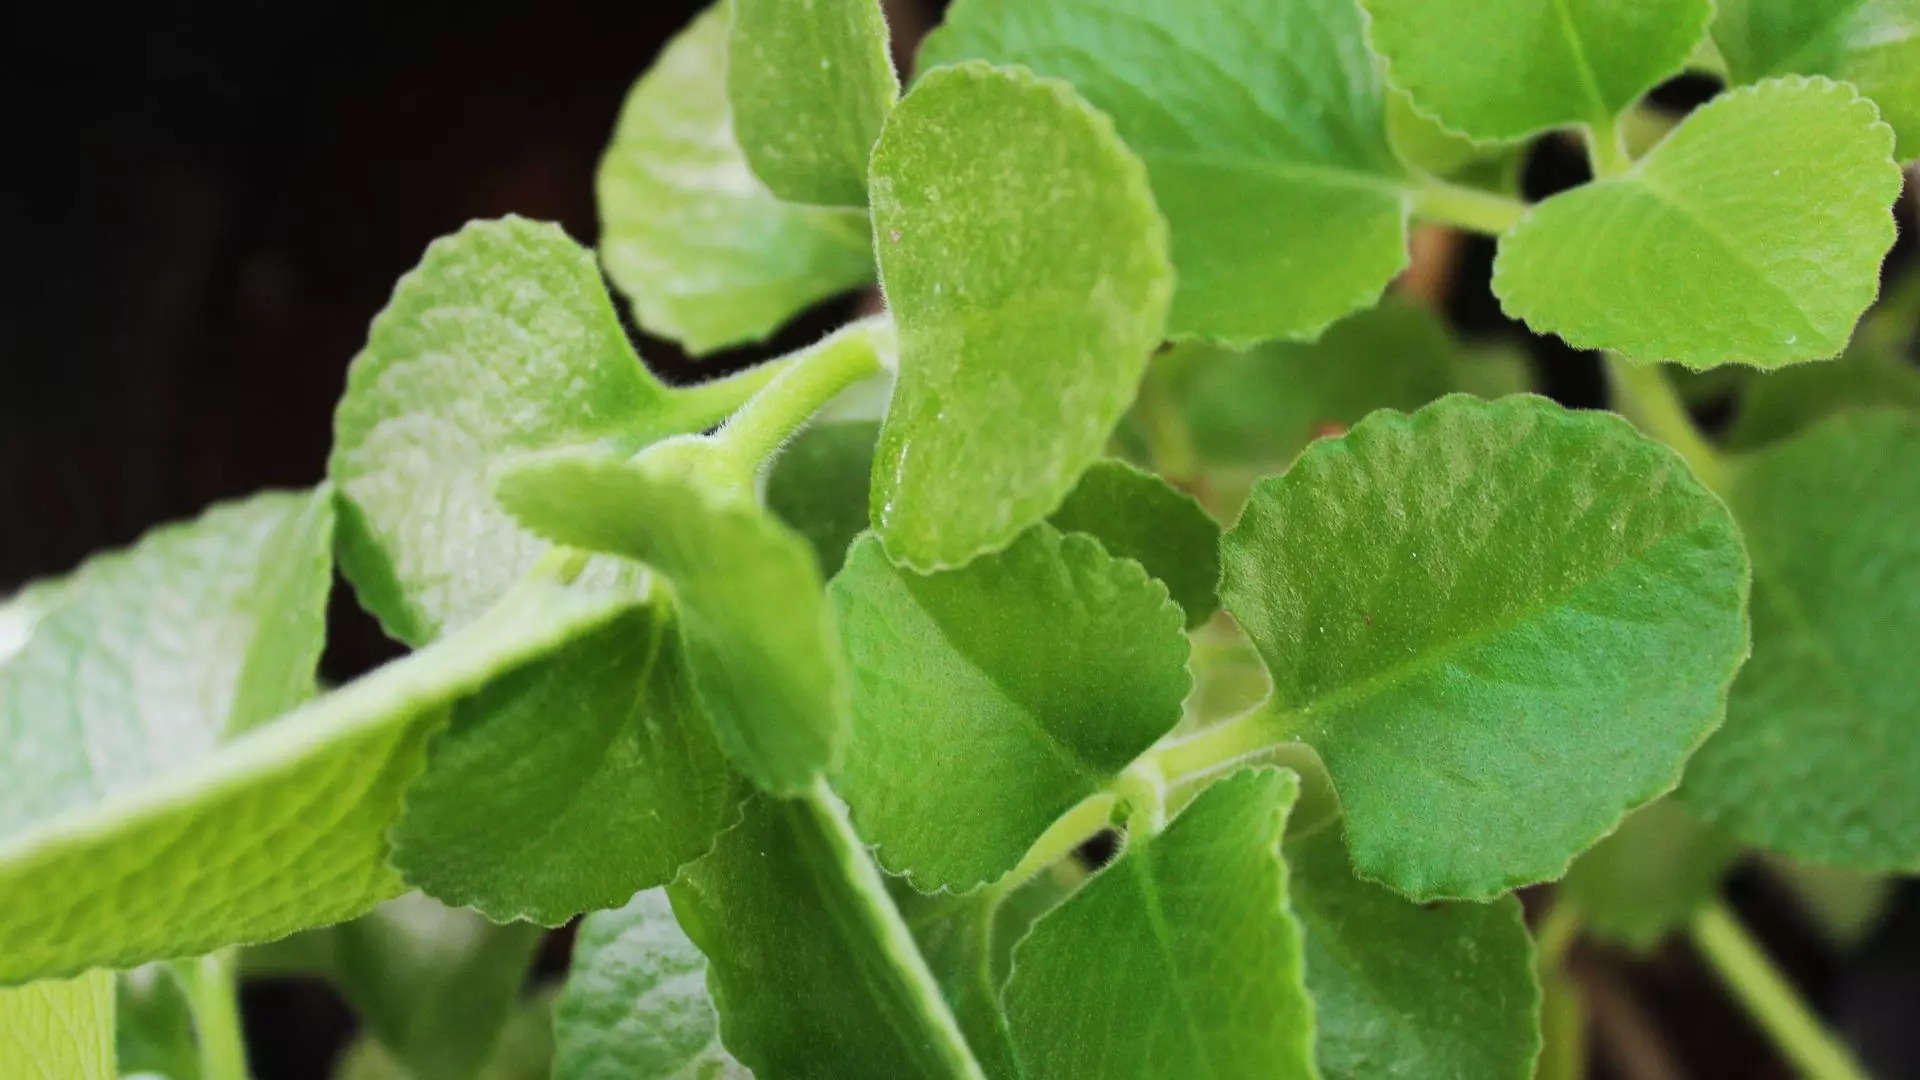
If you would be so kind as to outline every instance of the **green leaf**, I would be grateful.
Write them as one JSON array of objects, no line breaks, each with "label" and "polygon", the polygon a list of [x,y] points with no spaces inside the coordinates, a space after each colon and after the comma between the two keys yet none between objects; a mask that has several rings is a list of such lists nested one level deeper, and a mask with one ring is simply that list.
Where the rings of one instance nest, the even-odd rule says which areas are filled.
[{"label": "green leaf", "polygon": [[871,190],[882,280],[900,337],[899,377],[877,450],[871,501],[872,521],[892,557],[922,571],[952,567],[1002,546],[1055,509],[1096,457],[1134,396],[1149,354],[1161,340],[1172,277],[1166,254],[1166,226],[1154,206],[1141,165],[1116,138],[1111,123],[1059,82],[971,63],[925,75],[892,114],[873,155]]},{"label": "green leaf", "polygon": [[851,678],[853,735],[836,781],[881,862],[928,890],[944,886],[960,891],[1004,875],[1057,817],[1100,789],[1177,722],[1191,681],[1184,668],[1188,652],[1180,610],[1137,563],[1108,555],[1094,539],[1040,525],[1003,552],[977,560],[960,570],[922,576],[893,566],[872,537],[858,541],[829,589]]},{"label": "green leaf", "polygon": [[1898,132],[1898,157],[1908,161],[1920,154],[1920,11],[1908,0],[1717,0],[1717,13],[1711,33],[1733,82],[1744,83],[1782,74],[1822,75],[1852,83],[1878,104],[1881,116]]},{"label": "green leaf", "polygon": [[1670,449],[1642,437],[1616,415],[1569,412],[1539,397],[1513,396],[1490,403],[1453,395],[1410,415],[1378,412],[1343,437],[1316,443],[1284,475],[1263,481],[1223,543],[1223,599],[1261,653],[1274,679],[1274,735],[1304,739],[1320,753],[1338,789],[1359,874],[1413,897],[1487,899],[1523,884],[1560,877],[1572,856],[1609,831],[1626,811],[1674,787],[1686,756],[1722,721],[1728,683],[1747,651],[1747,562],[1729,514]]},{"label": "green leaf", "polygon": [[1093,1080],[1201,1075],[1217,1078],[1313,1077],[1314,1008],[1303,982],[1301,932],[1287,902],[1287,872],[1278,851],[1284,820],[1298,790],[1297,777],[1275,769],[1243,770],[1203,791],[1158,837],[1131,835],[1125,852],[1070,899],[1041,919],[1017,948],[1004,1000],[1019,1060],[1029,1076]]},{"label": "green leaf", "polygon": [[137,1074],[152,1074],[167,1080],[202,1080],[200,1053],[191,1006],[171,964],[157,962],[119,973],[115,981],[114,1039],[117,1075],[125,1077]]},{"label": "green leaf", "polygon": [[93,966],[132,966],[155,958],[199,954],[230,944],[270,940],[304,928],[348,919],[403,891],[388,863],[387,831],[400,811],[402,791],[420,771],[426,735],[445,718],[451,702],[477,689],[490,678],[609,620],[632,601],[535,579],[507,596],[495,611],[467,628],[229,742],[194,764],[0,842],[0,979],[0,984],[69,974]]},{"label": "green leaf", "polygon": [[1744,382],[1733,421],[1722,438],[1729,447],[1748,450],[1785,438],[1834,413],[1857,407],[1885,405],[1920,413],[1920,369],[1910,351],[1920,336],[1920,276],[1909,275],[1897,292],[1892,290],[1863,320],[1841,357],[1831,364],[1797,365],[1753,377]]},{"label": "green leaf", "polygon": [[679,341],[694,355],[764,338],[806,306],[873,280],[873,253],[865,213],[852,209],[797,206],[780,201],[753,174],[735,139],[727,92],[728,9],[724,0],[707,8],[688,28],[669,42],[629,94],[597,174],[596,190],[602,228],[600,252],[610,278],[632,301],[637,322],[649,332]]},{"label": "green leaf", "polygon": [[9,763],[0,790],[0,848],[51,822],[114,801],[209,759],[221,742],[289,709],[312,694],[331,580],[332,498],[324,487],[314,492],[265,494],[217,506],[191,521],[156,528],[126,550],[93,557],[66,578],[37,583],[0,608],[0,759]]},{"label": "green leaf", "polygon": [[1102,460],[1091,466],[1048,521],[1061,531],[1091,534],[1112,556],[1135,560],[1165,585],[1175,602],[1183,608],[1189,629],[1206,622],[1218,609],[1220,527],[1194,498],[1151,473],[1117,460]]},{"label": "green leaf", "polygon": [[1451,177],[1517,198],[1526,148],[1523,142],[1477,142],[1447,130],[1436,120],[1419,112],[1404,91],[1395,90],[1387,96],[1386,121],[1388,140],[1399,160],[1410,170],[1438,177]]},{"label": "green leaf", "polygon": [[1291,903],[1305,932],[1306,984],[1316,1009],[1316,1055],[1322,1076],[1332,1080],[1391,1078],[1482,1080],[1530,1078],[1541,1043],[1537,1016],[1540,997],[1533,975],[1533,954],[1518,901],[1509,895],[1490,903],[1417,904],[1354,875],[1336,827],[1289,837],[1283,849],[1291,874]]},{"label": "green leaf", "polygon": [[708,851],[716,834],[735,820],[740,793],[693,688],[670,606],[658,601],[652,611],[633,611],[571,644],[566,650],[504,676],[455,708],[450,725],[430,743],[426,773],[408,789],[404,811],[392,834],[394,864],[409,882],[448,903],[474,907],[496,920],[525,919],[555,927],[579,912],[619,906],[638,889],[665,884],[683,864]]},{"label": "green leaf", "polygon": [[980,1080],[983,1076],[880,877],[836,800],[821,784],[800,800],[782,801],[759,795],[748,801],[742,825],[722,835],[713,852],[687,868],[667,889],[680,924],[709,960],[707,984],[719,1013],[723,1043],[755,1075],[798,1079],[855,1077],[961,1077]]},{"label": "green leaf", "polygon": [[1696,911],[1716,897],[1719,883],[1740,852],[1739,846],[1723,833],[1702,823],[1671,799],[1661,799],[1629,815],[1615,832],[1578,858],[1559,887],[1557,902],[1570,902],[1578,909],[1582,930],[1598,938],[1641,951],[1654,949],[1670,934],[1684,929]]},{"label": "green leaf", "polygon": [[717,1017],[704,985],[707,961],[676,924],[665,890],[652,889],[638,893],[623,907],[591,914],[580,925],[565,986],[556,1002],[554,1080],[746,1080],[752,1075],[720,1046]]},{"label": "green leaf", "polygon": [[899,91],[889,51],[887,26],[878,0],[734,0],[726,68],[726,94],[732,109],[735,138],[755,174],[777,197],[797,203],[865,206],[867,159]]},{"label": "green leaf", "polygon": [[[1167,328],[1175,338],[1203,337],[1242,347],[1278,337],[1310,338],[1334,320],[1373,303],[1405,264],[1409,197],[1405,176],[1386,140],[1383,90],[1363,38],[1361,13],[1354,0],[1218,0],[1173,4],[1160,0],[1113,0],[1098,4],[1053,0],[959,0],[921,47],[920,68],[971,58],[1026,65],[1041,74],[1064,78],[1114,120],[1121,136],[1149,169],[1154,197],[1171,226],[1172,254],[1180,278]],[[887,243],[880,229],[883,268]]]},{"label": "green leaf", "polygon": [[1920,628],[1920,420],[1907,413],[1867,412],[1831,419],[1738,465],[1728,497],[1742,527],[1754,566],[1754,657],[1733,687],[1726,726],[1693,758],[1681,796],[1689,807],[1745,842],[1810,862],[1872,870],[1920,870],[1920,786],[1913,784],[1913,763],[1920,759],[1920,666],[1915,666],[1912,645]]},{"label": "green leaf", "polygon": [[832,767],[847,736],[846,699],[841,670],[833,653],[820,573],[806,541],[751,502],[703,480],[695,463],[706,443],[684,439],[628,461],[585,453],[562,452],[510,462],[498,470],[497,493],[503,505],[530,528],[563,544],[624,555],[645,562],[663,577],[673,597],[676,622],[694,689],[710,717],[721,749],[762,790],[799,792]]},{"label": "green leaf", "polygon": [[1577,347],[1612,349],[1640,362],[1668,360],[1699,368],[1734,362],[1767,368],[1837,355],[1878,289],[1879,267],[1896,234],[1889,209],[1901,187],[1901,174],[1891,159],[1892,133],[1852,88],[1823,79],[1791,77],[1729,92],[1698,109],[1626,173],[1562,193],[1537,205],[1502,239],[1492,283],[1506,312]]},{"label": "green leaf", "polygon": [[824,423],[806,429],[788,443],[769,469],[765,487],[767,508],[809,542],[824,574],[829,577],[837,573],[854,538],[868,527],[867,500],[879,423],[874,421]]},{"label": "green leaf", "polygon": [[[472,1080],[550,1080],[553,1051],[551,992],[539,992],[517,1001],[506,1017],[490,1055],[470,1074]],[[331,1075],[334,1080],[418,1080],[417,1075],[392,1056],[376,1039],[362,1035],[338,1057]]]},{"label": "green leaf", "polygon": [[333,974],[365,1025],[414,1080],[470,1080],[491,1055],[502,1026],[515,1003],[545,930],[524,922],[497,926],[468,911],[446,907],[417,893],[394,899],[334,931]]},{"label": "green leaf", "polygon": [[111,971],[97,970],[64,982],[44,982],[29,986],[0,990],[0,1075],[12,1077],[40,1077],[63,1080],[112,1080],[116,1077],[114,1037],[114,979]]},{"label": "green leaf", "polygon": [[1515,139],[1550,128],[1583,124],[1610,130],[1615,118],[1655,85],[1679,71],[1705,33],[1714,8],[1708,0],[1558,0],[1360,0],[1368,15],[1368,39],[1385,62],[1389,80],[1409,93],[1418,108],[1465,135],[1480,139]]}]

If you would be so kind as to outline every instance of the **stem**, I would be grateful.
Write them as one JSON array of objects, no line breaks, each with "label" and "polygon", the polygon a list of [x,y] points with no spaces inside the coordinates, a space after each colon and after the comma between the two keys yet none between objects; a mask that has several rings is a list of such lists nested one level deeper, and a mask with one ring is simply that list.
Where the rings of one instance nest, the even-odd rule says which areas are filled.
[{"label": "stem", "polygon": [[1803,1073],[1814,1080],[1867,1080],[1867,1074],[1848,1052],[1822,1025],[1722,902],[1706,905],[1694,918],[1691,928],[1692,942],[1779,1048]]},{"label": "stem", "polygon": [[1579,932],[1579,919],[1576,909],[1564,899],[1556,899],[1538,926],[1534,935],[1537,967],[1543,975],[1560,967]]},{"label": "stem", "polygon": [[1588,1050],[1586,1004],[1580,987],[1570,973],[1559,970],[1546,970],[1540,974],[1542,997],[1541,1012],[1542,1050],[1534,1076],[1536,1080],[1581,1080],[1586,1074]]},{"label": "stem", "polygon": [[1632,365],[1609,355],[1605,366],[1615,395],[1615,408],[1645,432],[1669,445],[1685,459],[1698,478],[1711,489],[1724,494],[1731,478],[1731,471],[1724,457],[1713,447],[1696,426],[1662,371],[1655,365]]},{"label": "stem", "polygon": [[1109,792],[1102,792],[1088,797],[1057,819],[1032,846],[1016,867],[991,887],[1002,896],[1010,893],[1039,873],[1063,859],[1110,824],[1112,812],[1118,801],[1116,796]]},{"label": "stem", "polygon": [[884,335],[890,335],[890,325],[884,317],[874,317],[850,325],[813,346],[790,356],[782,368],[715,436],[750,471],[773,454],[790,435],[832,397],[853,383],[882,370],[879,352]]},{"label": "stem", "polygon": [[248,1080],[249,1074],[237,1000],[235,972],[231,950],[223,950],[196,959],[176,961],[170,966],[184,987],[193,1018],[202,1080]]},{"label": "stem", "polygon": [[1620,175],[1632,167],[1633,161],[1626,149],[1619,124],[1613,116],[1587,124],[1586,141],[1589,159],[1595,179],[1601,179]]},{"label": "stem", "polygon": [[708,381],[669,388],[669,411],[673,419],[672,426],[675,431],[702,431],[722,423],[806,353],[795,353],[773,359],[750,368]]},{"label": "stem", "polygon": [[1199,458],[1184,416],[1180,412],[1168,387],[1165,373],[1156,366],[1150,367],[1141,385],[1137,403],[1144,426],[1148,452],[1155,471],[1178,484],[1189,482],[1199,475]]},{"label": "stem", "polygon": [[1144,755],[1172,785],[1180,785],[1229,768],[1248,758],[1295,739],[1299,733],[1292,726],[1293,714],[1278,709],[1270,697],[1258,706],[1189,736],[1160,744]]},{"label": "stem", "polygon": [[1450,225],[1470,231],[1496,236],[1505,232],[1527,213],[1528,207],[1525,202],[1511,197],[1430,178],[1411,188],[1413,213],[1420,218]]}]

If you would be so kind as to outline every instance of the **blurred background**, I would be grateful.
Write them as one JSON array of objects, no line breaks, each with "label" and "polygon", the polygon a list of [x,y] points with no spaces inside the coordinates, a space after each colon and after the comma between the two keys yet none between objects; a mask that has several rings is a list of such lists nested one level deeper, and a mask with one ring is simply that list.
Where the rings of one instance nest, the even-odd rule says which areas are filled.
[{"label": "blurred background", "polygon": [[[559,222],[584,244],[597,238],[592,175],[626,89],[668,37],[704,5],[684,0],[602,5],[574,0],[391,4],[349,0],[319,7],[172,0],[111,11],[69,3],[9,15],[12,130],[0,215],[7,269],[0,307],[0,594],[216,501],[266,487],[305,487],[323,475],[334,402],[370,319],[429,241],[470,219],[512,212]],[[1920,893],[1910,881],[1848,942],[1833,942],[1769,876],[1747,869],[1731,883],[1735,904],[1807,993],[1885,1077],[1920,1073]],[[1595,1005],[1595,1076],[1787,1077],[1789,1073],[1680,944],[1644,961],[1584,952],[1576,961]],[[250,982],[244,1003],[253,1059],[261,1079],[324,1077],[354,1028],[352,1011],[322,983],[274,977]],[[1542,387],[1571,406],[1603,403],[1595,363],[1506,321],[1485,286],[1491,243],[1440,240],[1425,257],[1428,292],[1468,335],[1526,338]],[[817,335],[851,313],[850,299],[811,314],[769,346],[691,363],[671,344],[641,337],[641,354],[669,379],[709,376]],[[346,679],[396,652],[340,589],[324,675]],[[1547,139],[1531,153],[1524,186],[1535,198],[1585,178],[1580,151]],[[944,5],[936,0],[888,0],[901,62]],[[1713,92],[1709,82],[1676,80],[1656,100],[1679,112]],[[1913,191],[1910,183],[1892,268],[1913,262]],[[553,976],[566,962],[565,932],[546,945],[535,978]]]}]

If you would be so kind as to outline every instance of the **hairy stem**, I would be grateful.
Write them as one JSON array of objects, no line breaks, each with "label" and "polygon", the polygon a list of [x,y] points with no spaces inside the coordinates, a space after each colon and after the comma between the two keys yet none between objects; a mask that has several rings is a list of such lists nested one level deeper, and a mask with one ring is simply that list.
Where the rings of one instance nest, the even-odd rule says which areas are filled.
[{"label": "hairy stem", "polygon": [[1297,738],[1296,715],[1279,708],[1270,697],[1258,706],[1190,735],[1158,744],[1145,755],[1171,785],[1184,784],[1227,769]]},{"label": "hairy stem", "polygon": [[1101,792],[1087,798],[1059,818],[1043,833],[1013,870],[992,886],[998,896],[1004,896],[1067,856],[1108,826],[1118,799],[1111,792]]},{"label": "hairy stem", "polygon": [[750,474],[831,398],[850,385],[882,371],[881,350],[891,348],[891,324],[883,315],[853,323],[815,345],[786,359],[784,366],[715,435]]},{"label": "hairy stem", "polygon": [[1611,356],[1605,361],[1616,409],[1648,434],[1662,441],[1680,453],[1701,481],[1716,492],[1725,495],[1731,477],[1731,470],[1723,455],[1711,445],[1695,424],[1664,374],[1657,366],[1630,364]]},{"label": "hairy stem", "polygon": [[1716,902],[1701,909],[1691,924],[1691,939],[1724,982],[1787,1057],[1812,1080],[1866,1080],[1867,1074],[1844,1047],[1828,1032],[1722,902]]},{"label": "hairy stem", "polygon": [[703,382],[670,388],[670,409],[674,429],[680,431],[702,431],[716,426],[731,416],[805,353],[795,353],[773,359],[744,370]]},{"label": "hairy stem", "polygon": [[1619,122],[1611,116],[1604,120],[1591,123],[1586,128],[1586,142],[1589,160],[1596,180],[1620,175],[1632,167],[1633,161],[1626,148]]},{"label": "hairy stem", "polygon": [[199,958],[172,962],[173,970],[183,985],[194,1022],[201,1074],[204,1080],[246,1080],[249,1076],[237,999],[235,971],[231,950],[223,950]]},{"label": "hairy stem", "polygon": [[1508,196],[1429,178],[1411,189],[1413,214],[1420,219],[1450,225],[1470,231],[1496,236],[1505,232],[1526,214],[1528,207],[1525,202]]}]

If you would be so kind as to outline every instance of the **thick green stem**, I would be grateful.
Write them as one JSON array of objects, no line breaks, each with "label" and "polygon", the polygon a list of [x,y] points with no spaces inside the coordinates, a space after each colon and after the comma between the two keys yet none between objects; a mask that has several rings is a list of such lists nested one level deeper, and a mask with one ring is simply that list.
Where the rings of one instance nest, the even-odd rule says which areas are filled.
[{"label": "thick green stem", "polygon": [[790,357],[785,365],[715,436],[750,473],[830,399],[851,384],[882,371],[881,352],[891,334],[891,324],[883,315],[851,324],[821,342]]},{"label": "thick green stem", "polygon": [[709,381],[669,388],[672,428],[678,431],[701,431],[714,427],[730,417],[805,353],[796,353],[773,359],[750,368]]},{"label": "thick green stem", "polygon": [[199,1054],[200,1070],[203,1080],[248,1080],[248,1067],[237,998],[235,971],[231,950],[226,950],[191,960],[176,961],[171,966],[184,987],[193,1018]]},{"label": "thick green stem", "polygon": [[1691,926],[1691,939],[1728,987],[1781,1050],[1806,1076],[1816,1080],[1867,1080],[1867,1073],[1823,1026],[1723,903],[1708,904],[1695,917]]},{"label": "thick green stem", "polygon": [[1432,179],[1428,179],[1411,189],[1414,215],[1419,218],[1489,235],[1500,235],[1521,219],[1529,209],[1523,201],[1503,195]]},{"label": "thick green stem", "polygon": [[1101,792],[1085,799],[1054,822],[1031,847],[1017,866],[992,887],[1003,897],[1077,849],[1108,826],[1118,799],[1111,792]]},{"label": "thick green stem", "polygon": [[1574,907],[1564,899],[1557,899],[1538,925],[1534,936],[1537,966],[1543,974],[1560,966],[1578,934],[1579,928],[1578,914]]},{"label": "thick green stem", "polygon": [[1278,708],[1270,698],[1258,706],[1191,735],[1158,744],[1145,755],[1174,787],[1230,768],[1253,756],[1269,751],[1298,737],[1295,714]]},{"label": "thick green stem", "polygon": [[1595,177],[1601,179],[1620,175],[1632,167],[1633,161],[1626,148],[1620,125],[1616,119],[1610,118],[1588,124],[1586,141],[1590,163]]},{"label": "thick green stem", "polygon": [[1700,432],[1662,371],[1655,365],[1634,365],[1610,356],[1606,360],[1608,375],[1614,391],[1616,409],[1648,434],[1662,441],[1680,453],[1703,483],[1718,493],[1725,494],[1731,477],[1730,469],[1724,458]]}]

